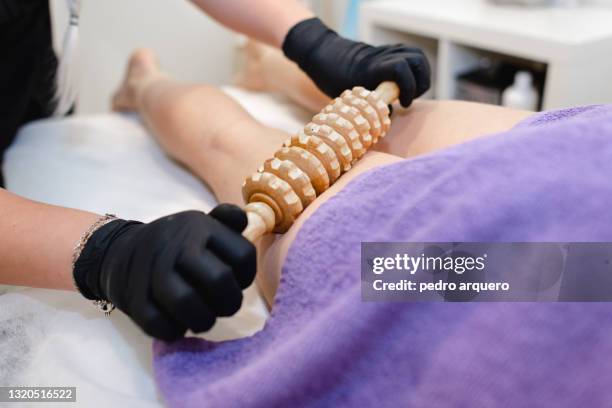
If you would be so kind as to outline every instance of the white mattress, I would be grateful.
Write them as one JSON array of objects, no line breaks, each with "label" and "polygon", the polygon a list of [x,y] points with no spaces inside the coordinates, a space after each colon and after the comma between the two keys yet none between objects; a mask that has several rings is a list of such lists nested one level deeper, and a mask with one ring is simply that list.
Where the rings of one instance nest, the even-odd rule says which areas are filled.
[{"label": "white mattress", "polygon": [[[8,189],[23,196],[44,202],[102,213],[111,212],[121,217],[148,221],[167,214],[188,209],[209,210],[215,203],[215,199],[202,183],[167,158],[133,115],[105,114],[35,122],[22,129],[15,143],[7,153],[4,168]],[[59,291],[9,287],[0,287],[0,319],[0,386],[77,386],[77,406],[115,406],[148,407],[161,405],[151,374],[151,340],[145,336],[120,311],[107,318],[77,294]],[[258,119],[267,125],[294,132],[307,121],[308,115],[280,98],[270,95],[256,94],[233,88],[225,89]],[[249,335],[260,329],[267,315],[264,305],[253,286],[247,292],[244,306],[236,316],[221,320],[206,337],[215,340],[228,339]]]}]

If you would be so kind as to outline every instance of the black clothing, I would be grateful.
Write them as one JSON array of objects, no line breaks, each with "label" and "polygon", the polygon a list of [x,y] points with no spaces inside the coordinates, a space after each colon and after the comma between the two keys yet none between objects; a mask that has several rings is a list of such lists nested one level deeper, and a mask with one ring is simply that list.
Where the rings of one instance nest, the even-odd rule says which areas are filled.
[{"label": "black clothing", "polygon": [[[53,50],[49,4],[47,0],[0,0],[0,51],[2,56],[0,60],[0,164],[4,151],[13,140],[19,127],[27,122],[49,116],[54,110],[53,100],[57,59]],[[0,186],[3,186],[0,166]]]}]

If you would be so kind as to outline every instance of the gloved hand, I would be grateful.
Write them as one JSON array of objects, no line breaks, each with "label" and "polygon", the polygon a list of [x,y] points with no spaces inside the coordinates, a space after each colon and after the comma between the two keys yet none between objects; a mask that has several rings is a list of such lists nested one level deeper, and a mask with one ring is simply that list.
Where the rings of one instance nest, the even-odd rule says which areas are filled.
[{"label": "gloved hand", "polygon": [[118,220],[108,223],[96,231],[88,241],[75,265],[74,277],[78,288],[85,297],[94,300],[107,300],[124,312],[149,335],[167,341],[180,339],[188,328],[197,333],[209,330],[218,316],[230,316],[238,311],[242,302],[242,291],[252,283],[256,270],[256,255],[254,246],[240,234],[247,225],[247,215],[238,207],[225,204],[217,207],[208,215],[193,210],[168,216],[146,224],[132,221]]},{"label": "gloved hand", "polygon": [[297,63],[300,67],[316,84],[324,93],[333,98],[339,96],[344,90],[359,86],[372,90],[385,81],[395,81],[400,89],[400,103],[407,108],[415,97],[420,96],[430,88],[431,74],[427,59],[420,49],[399,45],[375,47],[343,38],[328,28],[318,18],[311,18],[296,24],[287,34],[283,44],[283,51],[288,58]]}]

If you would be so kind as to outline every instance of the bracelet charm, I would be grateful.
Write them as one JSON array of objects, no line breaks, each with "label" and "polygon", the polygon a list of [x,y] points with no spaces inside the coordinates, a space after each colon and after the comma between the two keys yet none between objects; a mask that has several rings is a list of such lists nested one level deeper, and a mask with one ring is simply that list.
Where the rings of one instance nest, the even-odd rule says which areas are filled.
[{"label": "bracelet charm", "polygon": [[[106,214],[101,217],[84,232],[75,246],[73,252],[72,260],[73,278],[76,263],[90,238],[96,231],[105,225],[117,219],[116,215],[110,214]],[[111,302],[104,300],[94,300],[93,303],[98,309],[106,315],[109,316],[115,307]],[[74,283],[76,288],[80,289],[75,279]]]}]

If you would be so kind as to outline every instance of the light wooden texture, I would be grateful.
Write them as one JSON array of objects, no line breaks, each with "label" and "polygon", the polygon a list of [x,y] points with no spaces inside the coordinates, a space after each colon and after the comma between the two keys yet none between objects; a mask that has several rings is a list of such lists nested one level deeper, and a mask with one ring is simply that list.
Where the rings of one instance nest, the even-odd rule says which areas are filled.
[{"label": "light wooden texture", "polygon": [[399,88],[394,82],[384,82],[373,92],[361,87],[346,91],[327,106],[318,114],[296,135],[287,140],[274,156],[263,164],[258,171],[245,180],[242,191],[249,223],[243,234],[252,242],[270,232],[284,233],[288,230],[303,210],[332,184],[358,160],[364,155],[367,150],[386,134],[390,126],[390,122],[388,105],[399,97]]}]

